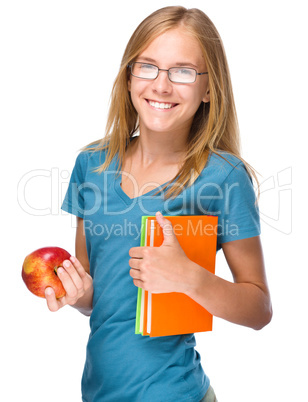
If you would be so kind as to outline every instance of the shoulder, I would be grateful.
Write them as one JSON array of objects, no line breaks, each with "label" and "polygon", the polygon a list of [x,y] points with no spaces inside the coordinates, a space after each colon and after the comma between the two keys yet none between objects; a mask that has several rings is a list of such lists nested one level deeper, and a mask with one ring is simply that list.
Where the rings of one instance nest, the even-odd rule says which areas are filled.
[{"label": "shoulder", "polygon": [[206,203],[208,199],[207,214],[218,216],[218,237],[217,250],[221,249],[221,244],[227,242],[260,235],[260,219],[256,196],[251,176],[247,170],[244,162],[239,158],[227,152],[220,152],[210,156],[207,164],[202,172],[203,178],[201,186],[205,188],[203,192],[206,197],[199,196],[201,200],[203,197]]},{"label": "shoulder", "polygon": [[210,153],[207,163],[206,168],[215,168],[227,173],[230,173],[234,168],[242,163],[242,162],[239,158],[232,154],[228,152],[224,151],[216,151],[216,153]]},{"label": "shoulder", "polygon": [[208,158],[206,165],[201,173],[200,178],[201,180],[210,181],[221,185],[225,182],[229,180],[235,180],[240,181],[250,179],[250,175],[249,175],[245,165],[241,159],[232,154],[225,151],[218,151],[215,153],[211,153]]},{"label": "shoulder", "polygon": [[99,145],[99,142],[96,142],[96,143],[88,145],[82,148],[76,158],[75,167],[83,169],[81,170],[86,170],[89,168],[97,167],[104,163],[106,158],[107,150],[108,149],[101,149]]}]

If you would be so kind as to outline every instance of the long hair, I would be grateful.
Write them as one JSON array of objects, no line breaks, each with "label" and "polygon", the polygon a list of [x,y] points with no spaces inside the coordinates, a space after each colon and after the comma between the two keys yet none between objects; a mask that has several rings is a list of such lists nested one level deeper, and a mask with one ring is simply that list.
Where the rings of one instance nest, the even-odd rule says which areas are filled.
[{"label": "long hair", "polygon": [[[88,145],[87,150],[107,150],[105,162],[95,170],[101,172],[108,168],[113,158],[117,156],[118,164],[118,172],[120,171],[127,146],[131,138],[139,128],[137,112],[132,103],[128,89],[128,65],[135,60],[148,46],[155,38],[169,30],[182,26],[199,41],[208,70],[210,102],[206,103],[201,103],[194,117],[188,138],[188,147],[184,161],[177,175],[171,180],[172,184],[166,193],[166,198],[175,197],[187,186],[193,184],[205,166],[211,152],[223,158],[221,151],[225,151],[239,158],[244,164],[250,176],[259,182],[253,169],[241,156],[239,130],[229,69],[223,44],[217,29],[207,15],[197,8],[187,9],[180,6],[171,6],[157,10],[141,22],[132,35],[126,47],[121,63],[119,71],[114,83],[111,95],[109,111],[107,120],[105,137]],[[167,183],[160,191],[164,190],[168,185]]]}]

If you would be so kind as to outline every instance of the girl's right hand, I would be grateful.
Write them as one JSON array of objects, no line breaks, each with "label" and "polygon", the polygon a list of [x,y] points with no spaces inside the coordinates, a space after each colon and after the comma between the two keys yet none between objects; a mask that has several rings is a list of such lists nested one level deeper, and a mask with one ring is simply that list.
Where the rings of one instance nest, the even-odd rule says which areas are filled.
[{"label": "girl's right hand", "polygon": [[[45,295],[48,307],[50,311],[55,312],[65,305],[69,305],[73,306],[77,303],[80,308],[84,310],[91,309],[93,294],[93,282],[92,278],[85,270],[76,257],[71,256],[70,259],[63,262],[63,267],[58,268],[57,272],[58,276],[61,281],[66,292],[66,296],[56,299],[54,290],[50,287],[45,288]],[[82,298],[85,296],[84,304]]]}]

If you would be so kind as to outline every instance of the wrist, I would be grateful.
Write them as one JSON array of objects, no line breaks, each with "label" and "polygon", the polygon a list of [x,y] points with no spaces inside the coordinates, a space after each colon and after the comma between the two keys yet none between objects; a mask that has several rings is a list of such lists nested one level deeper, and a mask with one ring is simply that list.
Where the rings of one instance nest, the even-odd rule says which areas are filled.
[{"label": "wrist", "polygon": [[183,293],[192,298],[194,298],[196,294],[198,294],[200,286],[204,283],[204,274],[206,270],[202,267],[200,266],[196,263],[188,259],[188,263],[185,267],[185,281],[183,284]]},{"label": "wrist", "polygon": [[84,315],[89,316],[90,316],[92,312],[93,294],[93,286],[91,285],[87,290],[83,296],[77,300],[75,304],[74,304],[70,306],[76,309],[81,313]]}]

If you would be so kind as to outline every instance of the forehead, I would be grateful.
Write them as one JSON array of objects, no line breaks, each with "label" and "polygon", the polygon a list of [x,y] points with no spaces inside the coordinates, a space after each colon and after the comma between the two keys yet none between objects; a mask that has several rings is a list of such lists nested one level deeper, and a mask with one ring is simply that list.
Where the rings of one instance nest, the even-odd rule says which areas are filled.
[{"label": "forehead", "polygon": [[201,47],[197,39],[183,27],[169,30],[155,38],[148,46],[138,57],[139,58],[151,59],[151,60],[166,64],[182,64],[189,63],[201,68],[205,66],[205,63]]}]

